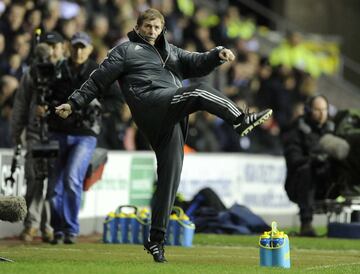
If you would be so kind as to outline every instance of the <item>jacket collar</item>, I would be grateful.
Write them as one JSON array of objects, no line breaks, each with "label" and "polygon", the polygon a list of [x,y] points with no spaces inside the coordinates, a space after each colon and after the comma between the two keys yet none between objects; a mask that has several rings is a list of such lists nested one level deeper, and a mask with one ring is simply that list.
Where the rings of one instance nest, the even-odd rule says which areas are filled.
[{"label": "jacket collar", "polygon": [[[165,37],[166,30],[164,27],[164,29],[160,34],[155,43],[154,47],[160,51],[164,51],[169,52],[169,48],[170,48],[169,44],[166,38]],[[143,38],[134,30],[133,30],[128,33],[128,37],[131,42],[141,43],[151,45]]]},{"label": "jacket collar", "polygon": [[318,125],[318,124],[311,120],[311,118],[306,115],[302,115],[304,116],[299,117],[298,122],[298,126],[300,130],[306,134],[309,134],[314,131],[317,132],[323,132],[321,133],[329,132],[333,132],[335,129],[334,121],[328,120],[321,126]]}]

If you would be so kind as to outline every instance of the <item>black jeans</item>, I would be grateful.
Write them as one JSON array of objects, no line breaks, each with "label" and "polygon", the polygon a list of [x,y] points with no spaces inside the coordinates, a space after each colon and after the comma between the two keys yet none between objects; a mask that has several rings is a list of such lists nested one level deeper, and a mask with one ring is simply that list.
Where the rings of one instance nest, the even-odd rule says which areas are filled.
[{"label": "black jeans", "polygon": [[[179,186],[184,154],[183,148],[185,143],[187,130],[187,116],[192,113],[201,110],[207,111],[225,120],[230,124],[234,124],[242,113],[236,105],[219,91],[205,84],[200,83],[176,90],[170,102],[166,112],[162,114],[164,117],[161,124],[161,128],[153,128],[147,132],[142,131],[148,139],[156,155],[157,161],[157,176],[158,174],[157,186],[152,199],[152,229],[159,230],[165,232],[168,224],[169,218],[174,202],[177,190]],[[152,115],[148,111],[145,115]]]}]

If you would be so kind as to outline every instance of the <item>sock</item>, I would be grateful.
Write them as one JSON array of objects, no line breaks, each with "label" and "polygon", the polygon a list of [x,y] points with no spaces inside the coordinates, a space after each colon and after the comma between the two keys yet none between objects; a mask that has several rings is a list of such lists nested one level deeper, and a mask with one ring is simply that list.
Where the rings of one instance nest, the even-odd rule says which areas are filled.
[{"label": "sock", "polygon": [[163,242],[165,237],[165,233],[162,231],[155,229],[151,229],[150,232],[150,240],[151,242],[155,242],[159,243]]}]

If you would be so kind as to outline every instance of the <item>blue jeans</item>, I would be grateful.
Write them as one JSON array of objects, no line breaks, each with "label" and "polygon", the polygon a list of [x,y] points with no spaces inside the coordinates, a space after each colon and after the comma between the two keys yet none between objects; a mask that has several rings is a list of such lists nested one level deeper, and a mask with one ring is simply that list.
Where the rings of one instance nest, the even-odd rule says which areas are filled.
[{"label": "blue jeans", "polygon": [[83,181],[89,164],[96,146],[97,140],[95,136],[82,136],[53,133],[52,135],[52,139],[59,141],[60,149],[57,161],[54,170],[50,171],[51,174],[50,179],[54,185],[53,194],[51,201],[52,210],[51,223],[55,234],[78,235],[79,229],[78,215],[80,208],[83,185]]}]

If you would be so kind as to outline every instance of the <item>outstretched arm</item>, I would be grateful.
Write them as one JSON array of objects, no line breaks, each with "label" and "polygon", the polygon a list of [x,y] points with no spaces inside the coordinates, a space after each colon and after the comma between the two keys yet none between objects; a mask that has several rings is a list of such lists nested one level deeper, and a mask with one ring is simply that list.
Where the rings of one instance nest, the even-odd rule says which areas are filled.
[{"label": "outstretched arm", "polygon": [[91,101],[104,93],[116,79],[119,79],[124,71],[125,61],[125,54],[126,46],[121,45],[116,47],[109,51],[108,56],[104,60],[99,66],[99,67],[92,72],[88,80],[84,82],[80,89],[75,90],[68,99],[68,102],[57,107],[56,108],[56,112],[59,116],[63,118],[67,118],[71,114],[73,110],[81,108],[90,103]]},{"label": "outstretched arm", "polygon": [[214,70],[215,68],[223,63],[234,60],[235,58],[234,54],[230,50],[223,47],[217,47],[205,53],[191,52],[174,47],[177,51],[179,60],[181,63],[183,75],[183,78],[188,78],[205,76]]}]

